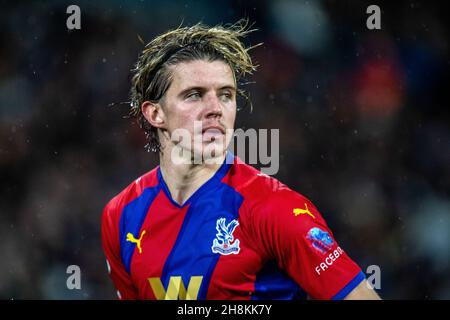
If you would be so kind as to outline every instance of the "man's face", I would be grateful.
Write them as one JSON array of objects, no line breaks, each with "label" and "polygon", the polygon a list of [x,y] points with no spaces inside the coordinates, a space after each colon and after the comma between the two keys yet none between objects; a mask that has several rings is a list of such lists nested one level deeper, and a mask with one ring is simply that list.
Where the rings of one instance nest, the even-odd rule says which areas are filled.
[{"label": "man's face", "polygon": [[[164,128],[169,137],[173,137],[174,132],[182,130],[190,135],[190,140],[182,139],[178,146],[196,156],[200,156],[204,159],[211,158],[211,154],[216,157],[224,153],[231,139],[231,135],[226,133],[233,129],[236,115],[236,85],[233,73],[229,65],[222,61],[216,61],[210,62],[202,60],[176,64],[172,69],[172,82],[164,97],[162,104],[164,115]],[[214,148],[215,152],[211,152]]]}]

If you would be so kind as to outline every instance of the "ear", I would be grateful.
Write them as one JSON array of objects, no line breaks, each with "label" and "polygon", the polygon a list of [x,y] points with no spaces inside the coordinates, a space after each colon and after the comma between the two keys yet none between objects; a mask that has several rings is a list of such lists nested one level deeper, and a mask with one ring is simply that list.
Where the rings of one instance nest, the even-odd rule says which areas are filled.
[{"label": "ear", "polygon": [[160,104],[161,103],[153,103],[149,101],[144,101],[141,106],[141,110],[146,120],[154,127],[164,129],[165,125],[165,115]]}]

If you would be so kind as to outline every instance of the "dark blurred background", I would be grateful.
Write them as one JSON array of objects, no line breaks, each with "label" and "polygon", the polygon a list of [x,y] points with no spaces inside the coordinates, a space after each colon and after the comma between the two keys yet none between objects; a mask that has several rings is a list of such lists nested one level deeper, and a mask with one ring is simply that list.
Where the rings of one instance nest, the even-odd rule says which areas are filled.
[{"label": "dark blurred background", "polygon": [[[170,28],[202,22],[211,25],[234,22],[247,16],[258,30],[246,40],[247,44],[265,43],[251,53],[260,67],[247,86],[253,100],[253,113],[246,109],[238,113],[238,127],[280,129],[280,170],[275,177],[312,200],[324,216],[340,244],[365,272],[370,264],[381,267],[381,296],[386,299],[450,299],[449,255],[450,251],[450,120],[448,100],[449,82],[449,34],[445,24],[449,12],[441,1],[303,1],[299,0],[259,1],[126,1],[99,1],[0,1],[0,299],[116,299],[115,291],[108,276],[100,241],[100,217],[105,204],[134,179],[158,165],[158,157],[144,150],[145,138],[135,121],[128,119],[128,92],[130,85],[130,71],[142,48],[138,35],[146,41]],[[68,31],[66,9],[71,3],[81,7],[81,30]],[[382,30],[368,30],[366,9],[369,4],[380,5]],[[68,290],[66,268],[73,263],[81,268],[81,290]]]}]

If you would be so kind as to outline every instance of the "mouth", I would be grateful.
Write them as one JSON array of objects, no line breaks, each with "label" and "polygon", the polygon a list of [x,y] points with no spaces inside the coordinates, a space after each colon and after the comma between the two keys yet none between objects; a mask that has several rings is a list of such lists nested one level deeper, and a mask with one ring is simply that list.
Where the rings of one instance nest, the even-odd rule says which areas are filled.
[{"label": "mouth", "polygon": [[210,126],[206,126],[206,127],[202,129],[202,132],[203,140],[209,141],[214,140],[219,137],[223,136],[225,133],[225,129],[221,126],[217,125],[214,125]]},{"label": "mouth", "polygon": [[202,129],[202,133],[209,132],[216,132],[221,134],[225,134],[225,130],[222,126],[218,125],[210,125],[212,126],[207,126]]}]

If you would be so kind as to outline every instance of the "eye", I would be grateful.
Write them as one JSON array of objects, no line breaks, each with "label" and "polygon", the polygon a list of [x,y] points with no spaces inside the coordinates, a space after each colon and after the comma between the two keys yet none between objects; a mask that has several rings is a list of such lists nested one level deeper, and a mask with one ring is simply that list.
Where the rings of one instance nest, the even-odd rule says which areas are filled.
[{"label": "eye", "polygon": [[220,99],[225,102],[227,102],[231,100],[233,96],[232,95],[230,92],[224,92],[220,94]]},{"label": "eye", "polygon": [[197,100],[201,98],[201,95],[199,91],[193,91],[191,92],[186,95],[186,99],[191,100]]}]

